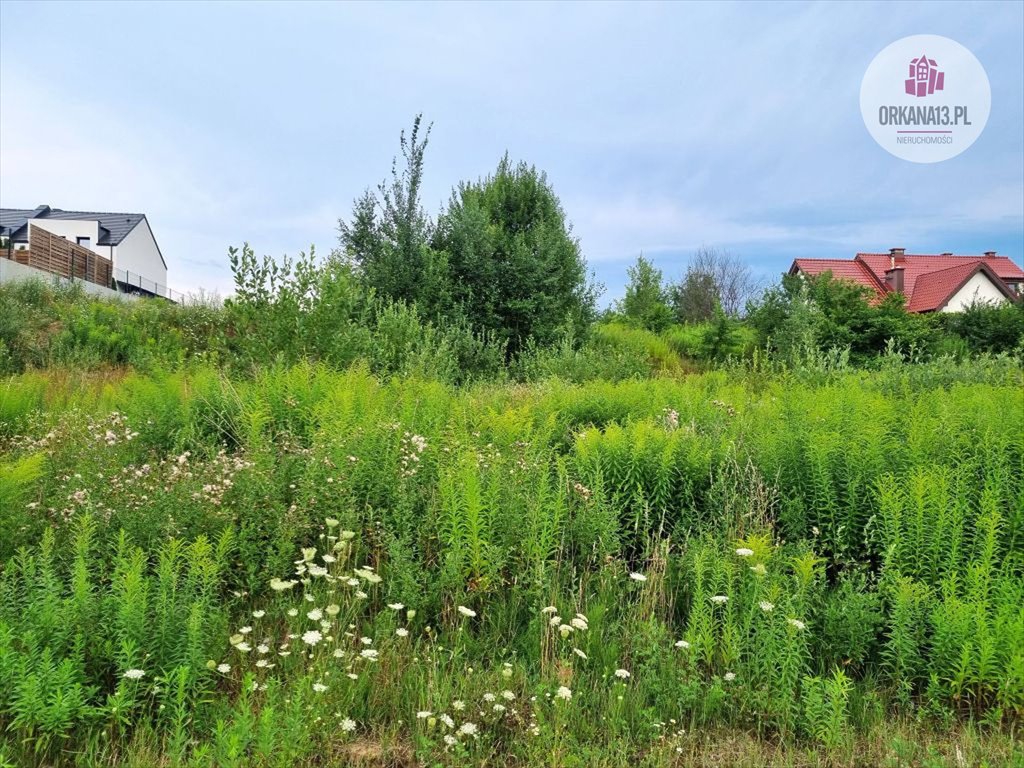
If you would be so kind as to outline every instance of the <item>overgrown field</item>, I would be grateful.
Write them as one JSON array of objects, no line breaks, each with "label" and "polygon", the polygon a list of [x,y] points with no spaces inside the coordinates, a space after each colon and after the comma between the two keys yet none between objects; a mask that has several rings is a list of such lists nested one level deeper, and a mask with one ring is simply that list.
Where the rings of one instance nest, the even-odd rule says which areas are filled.
[{"label": "overgrown field", "polygon": [[1024,411],[1019,367],[976,363],[954,370],[912,366],[807,379],[719,373],[609,383],[451,386],[414,378],[377,379],[360,366],[341,373],[309,365],[269,368],[244,381],[203,366],[172,374],[28,372],[0,385],[0,765],[460,765],[655,766],[702,764],[1006,765],[1021,758],[1018,730],[1024,707]]}]

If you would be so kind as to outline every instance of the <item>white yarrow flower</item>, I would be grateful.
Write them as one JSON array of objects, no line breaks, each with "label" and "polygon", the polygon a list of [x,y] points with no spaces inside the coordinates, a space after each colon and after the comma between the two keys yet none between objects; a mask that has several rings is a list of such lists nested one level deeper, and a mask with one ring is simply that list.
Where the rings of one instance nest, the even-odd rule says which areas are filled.
[{"label": "white yarrow flower", "polygon": [[472,618],[478,614],[475,611],[467,607],[461,605],[457,607],[458,612],[464,616]]},{"label": "white yarrow flower", "polygon": [[322,632],[315,630],[309,630],[304,633],[301,638],[306,645],[314,646],[320,642],[323,638]]},{"label": "white yarrow flower", "polygon": [[637,572],[633,572],[629,574],[631,579],[640,582],[644,582],[648,579],[644,574]]},{"label": "white yarrow flower", "polygon": [[340,723],[340,729],[344,732],[353,732],[356,728],[356,722],[348,718],[343,718]]},{"label": "white yarrow flower", "polygon": [[555,695],[556,699],[571,700],[572,696],[572,690],[565,686],[560,686],[557,691]]},{"label": "white yarrow flower", "polygon": [[760,609],[764,612],[770,612],[775,608],[774,604],[767,600],[763,600],[759,602]]},{"label": "white yarrow flower", "polygon": [[735,550],[736,555],[744,558],[751,557],[754,553],[752,549],[742,547]]},{"label": "white yarrow flower", "polygon": [[231,668],[230,664],[222,663],[217,666],[217,671],[222,674],[226,674],[230,672]]},{"label": "white yarrow flower", "polygon": [[798,619],[792,618],[787,619],[789,624],[798,630],[806,630],[806,624],[802,621]]},{"label": "white yarrow flower", "polygon": [[128,679],[137,680],[142,678],[146,674],[144,670],[138,669],[129,669],[123,673],[123,677]]},{"label": "white yarrow flower", "polygon": [[728,599],[728,596],[722,595],[715,595],[710,598],[711,602],[720,605],[727,603]]},{"label": "white yarrow flower", "polygon": [[624,680],[630,678],[631,674],[628,670],[620,668],[615,671],[614,674],[616,677]]}]

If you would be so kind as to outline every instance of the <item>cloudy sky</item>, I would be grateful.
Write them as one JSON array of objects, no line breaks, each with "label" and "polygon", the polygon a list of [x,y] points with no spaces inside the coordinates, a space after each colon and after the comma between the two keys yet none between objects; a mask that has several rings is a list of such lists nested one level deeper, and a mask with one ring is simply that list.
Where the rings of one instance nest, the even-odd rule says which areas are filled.
[{"label": "cloudy sky", "polygon": [[[337,218],[347,215],[354,197],[386,176],[401,132],[419,111],[434,125],[427,156],[424,204],[435,214],[458,181],[486,175],[505,151],[546,171],[609,301],[621,295],[628,265],[643,251],[672,278],[681,274],[691,253],[704,243],[739,254],[764,276],[776,276],[797,256],[848,257],[858,250],[1002,252],[1020,262],[1024,245],[1024,3],[990,3],[488,4],[55,3],[3,1],[0,11],[0,206],[146,212],[169,265],[172,288],[231,291],[226,249],[248,240],[258,252],[277,256],[315,247],[324,254],[336,244]],[[889,43],[913,33],[947,35],[970,49],[986,68],[992,87],[992,114],[980,139],[959,157],[929,166],[907,162],[886,153],[866,132],[859,110],[860,82],[869,63]]]}]

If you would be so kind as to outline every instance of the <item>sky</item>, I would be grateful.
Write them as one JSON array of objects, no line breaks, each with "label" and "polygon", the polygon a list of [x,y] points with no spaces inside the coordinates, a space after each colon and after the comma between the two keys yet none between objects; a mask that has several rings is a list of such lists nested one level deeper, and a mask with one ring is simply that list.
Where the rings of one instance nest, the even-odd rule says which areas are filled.
[{"label": "sky", "polygon": [[[337,219],[349,216],[353,199],[388,175],[400,134],[419,112],[433,125],[425,166],[423,205],[435,217],[458,182],[486,176],[504,153],[545,170],[609,304],[622,295],[629,267],[641,252],[675,280],[700,246],[721,248],[743,259],[763,280],[774,280],[797,257],[851,258],[857,251],[1000,252],[1022,263],[1024,235],[1024,2],[844,3],[501,4],[163,3],[4,2],[0,2],[0,207],[145,212],[169,266],[168,283],[178,291],[232,292],[227,248],[249,242],[258,253],[277,257],[310,249],[325,254],[337,245]],[[887,44],[914,33],[949,36],[971,50],[986,69],[992,89],[991,118],[977,142],[958,157],[935,164],[914,164],[886,153],[867,133],[859,109],[860,82],[869,63]]]}]

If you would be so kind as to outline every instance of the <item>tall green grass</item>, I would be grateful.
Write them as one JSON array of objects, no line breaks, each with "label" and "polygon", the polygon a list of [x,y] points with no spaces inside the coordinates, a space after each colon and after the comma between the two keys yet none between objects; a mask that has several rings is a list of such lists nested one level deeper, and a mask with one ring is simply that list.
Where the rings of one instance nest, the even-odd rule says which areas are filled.
[{"label": "tall green grass", "polygon": [[895,717],[920,735],[980,728],[988,744],[1013,735],[1024,711],[1024,418],[1019,369],[920,369],[910,378],[901,364],[872,373],[832,370],[821,378],[749,369],[574,384],[560,376],[526,384],[490,382],[456,388],[428,374],[380,378],[365,364],[343,371],[307,362],[264,366],[241,378],[201,364],[177,371],[91,376],[57,371],[16,375],[0,386],[0,757],[15,764],[290,765],[357,762],[367,749],[432,764],[673,765],[703,729],[731,729],[841,760]]}]

